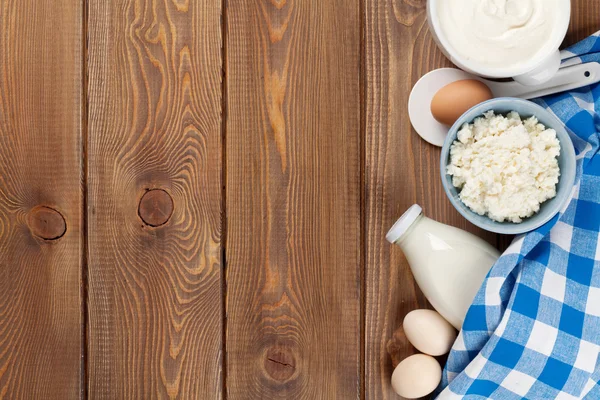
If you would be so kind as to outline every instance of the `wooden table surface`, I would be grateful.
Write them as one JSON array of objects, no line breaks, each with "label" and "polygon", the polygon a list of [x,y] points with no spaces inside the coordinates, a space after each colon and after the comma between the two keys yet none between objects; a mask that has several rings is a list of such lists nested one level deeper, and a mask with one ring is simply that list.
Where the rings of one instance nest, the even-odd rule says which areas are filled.
[{"label": "wooden table surface", "polygon": [[[15,399],[258,399],[396,399],[389,385],[393,362],[414,352],[396,331],[408,310],[427,306],[400,251],[385,242],[384,233],[409,205],[418,202],[433,219],[472,231],[502,248],[508,239],[478,231],[455,212],[442,191],[438,169],[439,150],[425,143],[411,129],[406,110],[409,89],[424,72],[450,64],[435,47],[426,24],[423,0],[0,0],[0,398]],[[573,0],[573,19],[566,43],[573,43],[600,28],[600,1]]]}]

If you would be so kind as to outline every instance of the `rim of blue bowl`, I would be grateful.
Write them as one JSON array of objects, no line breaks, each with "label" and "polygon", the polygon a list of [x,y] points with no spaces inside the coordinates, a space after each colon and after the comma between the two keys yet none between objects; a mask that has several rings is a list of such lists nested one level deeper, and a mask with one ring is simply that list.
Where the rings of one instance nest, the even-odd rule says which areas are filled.
[{"label": "rim of blue bowl", "polygon": [[[488,100],[473,106],[459,117],[449,130],[444,143],[440,157],[440,171],[443,187],[447,197],[454,207],[463,217],[476,226],[493,233],[516,235],[533,231],[547,223],[561,211],[569,200],[575,182],[576,170],[576,156],[572,141],[562,121],[550,111],[536,103],[526,99],[507,97],[501,97]],[[562,169],[557,186],[557,196],[542,203],[542,206],[549,201],[555,200],[554,210],[543,218],[538,218],[539,212],[519,223],[506,222],[500,223],[491,219],[486,215],[482,216],[469,209],[459,198],[455,199],[451,192],[451,188],[457,190],[447,178],[446,168],[448,164],[451,144],[456,140],[459,128],[466,122],[472,123],[475,118],[482,116],[484,112],[494,110],[493,103],[510,102],[526,104],[544,115],[544,119],[552,120],[553,124],[545,124],[546,127],[554,129],[561,144],[561,156],[568,152],[574,164],[567,176]],[[476,115],[468,120],[464,120],[466,116],[474,110],[489,104],[488,109]],[[476,217],[484,217],[490,224],[482,224]],[[565,182],[563,190],[559,191],[558,186],[561,181]],[[533,113],[534,116],[539,117],[538,113]]]}]

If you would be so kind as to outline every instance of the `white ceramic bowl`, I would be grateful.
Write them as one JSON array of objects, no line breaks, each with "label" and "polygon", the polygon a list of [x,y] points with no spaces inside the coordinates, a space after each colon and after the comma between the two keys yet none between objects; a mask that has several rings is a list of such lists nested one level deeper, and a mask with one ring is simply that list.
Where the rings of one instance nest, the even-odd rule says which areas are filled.
[{"label": "white ceramic bowl", "polygon": [[558,14],[562,18],[559,24],[555,28],[555,33],[552,39],[553,44],[547,54],[543,57],[536,58],[512,68],[489,68],[475,63],[463,57],[454,50],[445,36],[437,16],[437,2],[446,0],[427,0],[427,19],[434,39],[438,46],[447,57],[457,66],[466,71],[483,77],[494,78],[511,78],[525,85],[535,85],[543,83],[550,79],[559,69],[561,61],[559,48],[566,35],[569,26],[571,11],[571,5],[570,0],[561,0],[561,9]]}]

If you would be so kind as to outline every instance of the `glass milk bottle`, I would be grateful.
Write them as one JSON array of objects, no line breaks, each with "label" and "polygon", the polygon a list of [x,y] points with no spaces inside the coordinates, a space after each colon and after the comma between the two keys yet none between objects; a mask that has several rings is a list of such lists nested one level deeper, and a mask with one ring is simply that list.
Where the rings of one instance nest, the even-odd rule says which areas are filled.
[{"label": "glass milk bottle", "polygon": [[465,315],[490,268],[500,256],[499,251],[482,239],[474,235],[454,227],[439,223],[424,216],[420,206],[413,204],[394,225],[385,237],[388,241],[401,247],[409,263],[416,282],[433,307],[449,322],[458,329],[461,328]]}]

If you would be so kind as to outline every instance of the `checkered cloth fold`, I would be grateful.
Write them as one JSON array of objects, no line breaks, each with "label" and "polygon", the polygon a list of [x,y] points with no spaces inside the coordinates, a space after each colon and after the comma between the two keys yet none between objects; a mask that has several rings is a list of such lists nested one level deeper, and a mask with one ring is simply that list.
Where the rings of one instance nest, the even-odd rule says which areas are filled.
[{"label": "checkered cloth fold", "polygon": [[[438,399],[587,399],[600,399],[600,243],[599,238],[600,222],[600,84],[535,100],[550,110],[566,125],[575,146],[577,155],[577,178],[570,202],[553,220],[537,230],[517,238],[492,268],[468,312],[461,332],[451,351],[444,373]],[[600,61],[600,32],[563,51],[563,65]]]}]

